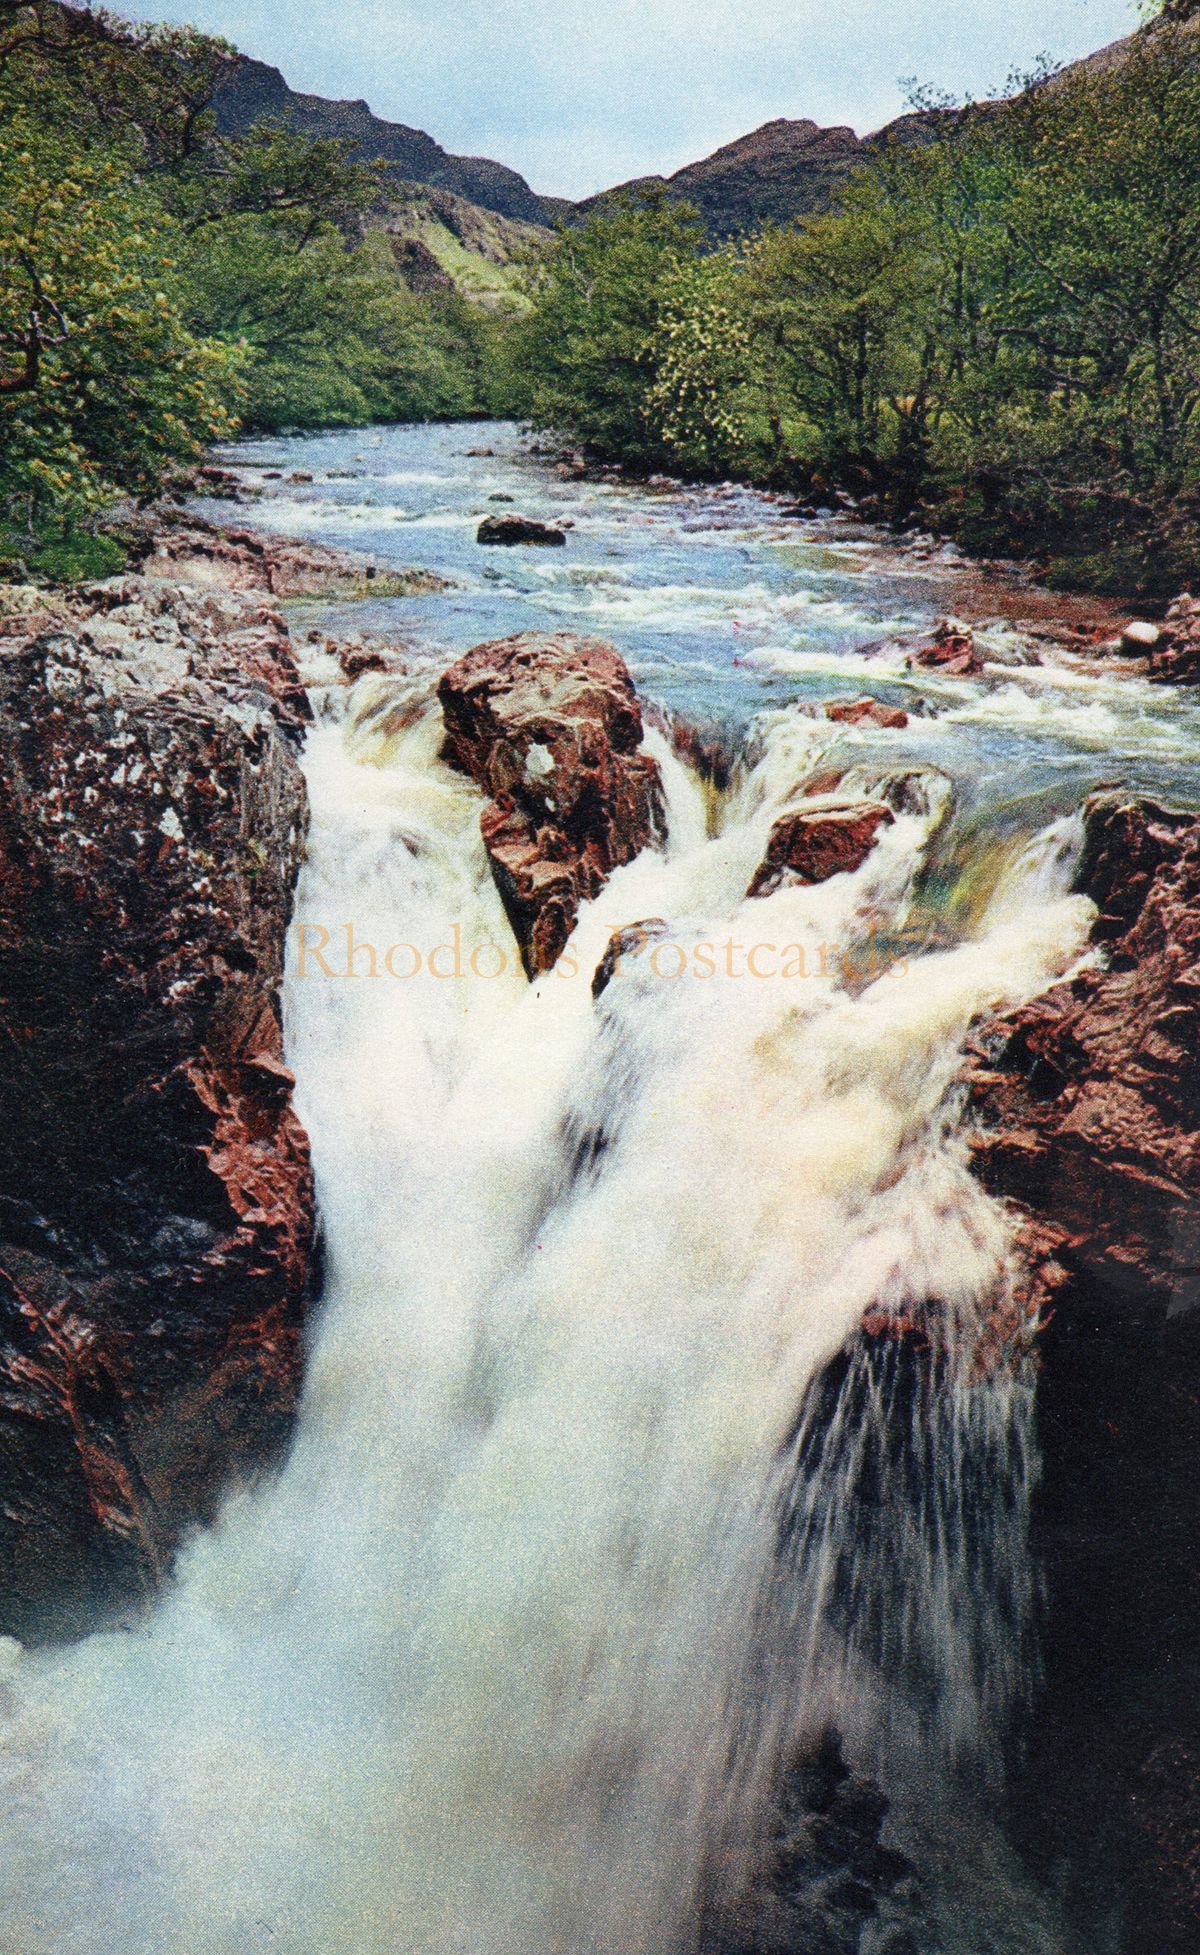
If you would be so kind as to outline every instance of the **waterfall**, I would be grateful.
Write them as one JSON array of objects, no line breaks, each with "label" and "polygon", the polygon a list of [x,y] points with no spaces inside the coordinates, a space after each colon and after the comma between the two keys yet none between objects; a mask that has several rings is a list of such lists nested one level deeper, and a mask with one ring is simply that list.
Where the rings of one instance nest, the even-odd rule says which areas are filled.
[{"label": "waterfall", "polygon": [[[286,1002],[289,1053],[314,1151],[329,1270],[296,1445],[278,1477],[232,1496],[218,1525],[189,1544],[173,1587],[146,1622],[59,1653],[0,1652],[0,1948],[18,1955],[690,1955],[751,1880],[782,1758],[806,1732],[835,1717],[866,1765],[884,1772],[933,1720],[947,1760],[984,1753],[1026,1659],[1027,1384],[1017,1363],[981,1379],[979,1341],[1011,1276],[1009,1222],[968,1175],[952,1087],[966,1030],[981,1012],[1034,995],[1079,957],[1091,913],[1037,857],[1024,903],[1017,874],[975,941],[870,968],[872,932],[901,929],[938,810],[901,813],[858,873],[747,904],[743,893],[815,736],[813,723],[778,715],[710,830],[704,787],[655,735],[669,799],[666,835],[586,906],[560,969],[526,985],[481,851],[477,791],[438,760],[439,719],[419,681],[372,679],[311,733],[306,760],[315,822],[297,907]],[[853,1343],[868,1311],[898,1322],[934,1307],[942,1343],[934,1371],[913,1390],[903,1341]],[[632,954],[596,1002],[589,982],[613,930],[648,917],[666,919],[672,955]],[[1007,1497],[976,1598],[964,1516],[992,1471]],[[920,1466],[929,1481],[915,1500],[894,1485],[874,1535],[864,1530],[864,1491]],[[327,977],[305,948],[350,926],[357,974]],[[743,953],[756,943],[789,952],[797,976],[756,980]]]}]

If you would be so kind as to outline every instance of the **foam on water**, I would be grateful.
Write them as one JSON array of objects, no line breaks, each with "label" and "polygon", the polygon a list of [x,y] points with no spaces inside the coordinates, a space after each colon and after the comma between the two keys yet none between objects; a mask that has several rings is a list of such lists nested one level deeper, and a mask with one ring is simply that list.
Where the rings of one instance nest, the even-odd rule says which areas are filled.
[{"label": "foam on water", "polygon": [[[711,1912],[715,1868],[744,1883],[782,1747],[832,1708],[816,1662],[798,1680],[793,1649],[751,1665],[779,1547],[779,1465],[809,1387],[873,1303],[939,1295],[965,1324],[1004,1279],[1008,1225],[968,1176],[945,1109],[963,1033],[978,1011],[1030,995],[1079,955],[1089,906],[1048,892],[1040,875],[983,938],[848,989],[820,946],[850,947],[906,905],[930,824],[902,815],[858,874],[747,905],[743,895],[772,821],[796,794],[795,724],[779,721],[709,838],[700,784],[671,756],[666,843],[620,871],[583,915],[560,969],[531,988],[509,963],[499,978],[328,979],[291,961],[287,1039],[316,1161],[330,1272],[295,1449],[277,1482],[232,1500],[218,1528],[194,1542],[162,1607],[136,1630],[7,1664],[1,1801],[0,1942],[8,1955],[348,1955],[692,1955]],[[512,946],[479,844],[477,793],[439,762],[436,713],[399,730],[322,724],[308,743],[315,830],[296,915],[315,925],[353,921],[358,942]],[[676,978],[635,957],[594,1006],[589,979],[615,927],[663,916],[676,943],[771,942],[807,952],[804,981]]]},{"label": "foam on water", "polygon": [[[315,1159],[329,1266],[296,1445],[275,1481],[233,1497],[146,1622],[53,1655],[0,1650],[0,1948],[20,1955],[706,1955],[755,1893],[782,1759],[832,1717],[861,1769],[880,1771],[908,1828],[960,1771],[986,1784],[1032,1669],[1027,1513],[1037,1467],[1021,1360],[980,1368],[1013,1283],[1009,1220],[968,1174],[954,1080],[972,1021],[1050,984],[1082,955],[1091,911],[1069,895],[1083,793],[1112,772],[1153,788],[1200,732],[1187,701],[1061,655],[964,682],[906,668],[913,637],[934,615],[949,566],[916,567],[879,539],[781,530],[777,509],[756,496],[562,483],[521,453],[512,434],[438,429],[252,443],[241,453],[292,468],[362,467],[361,480],[271,492],[260,508],[273,528],[357,542],[454,579],[452,593],[362,606],[359,620],[421,643],[412,678],[366,677],[307,743],[314,830],[296,912],[335,946],[352,923],[362,976],[328,976],[292,942],[286,1036]],[[559,969],[527,986],[482,852],[476,790],[441,764],[429,669],[468,644],[533,624],[602,624],[664,703],[751,735],[727,793],[716,794],[653,732],[669,800],[665,835],[586,906]],[[773,823],[827,766],[854,766],[843,793],[919,776],[864,867],[821,886],[744,899]],[[1055,1925],[1014,1881],[1013,1928],[997,1926],[1003,1849],[957,1810],[944,1881],[954,1950],[1059,1950]],[[555,561],[481,557],[471,529],[495,492],[581,524]],[[909,729],[834,728],[818,709],[849,683],[894,688],[914,709]],[[932,881],[960,928],[875,970],[871,946],[930,914]],[[854,1335],[865,1314],[936,1330],[938,1362],[914,1379],[901,1337],[866,1345]],[[626,959],[596,1004],[590,979],[615,929],[651,918],[668,932]],[[370,978],[364,946],[413,946],[422,976]],[[792,976],[752,977],[749,947]]]}]

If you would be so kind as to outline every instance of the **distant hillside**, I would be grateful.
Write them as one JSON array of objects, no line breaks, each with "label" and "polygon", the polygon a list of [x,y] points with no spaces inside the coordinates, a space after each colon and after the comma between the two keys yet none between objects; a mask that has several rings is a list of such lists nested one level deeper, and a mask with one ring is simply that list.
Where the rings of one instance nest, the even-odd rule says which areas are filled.
[{"label": "distant hillside", "polygon": [[351,140],[364,160],[382,159],[395,164],[405,179],[447,190],[502,217],[540,225],[552,220],[547,207],[517,172],[487,159],[462,157],[449,153],[424,132],[375,117],[365,101],[334,101],[293,91],[277,68],[243,57],[230,70],[213,100],[218,129],[229,136],[245,135],[256,121],[268,116],[310,136]]},{"label": "distant hillside", "polygon": [[801,213],[827,207],[835,191],[864,153],[865,146],[850,127],[823,129],[813,121],[777,119],[667,178],[650,177],[623,184],[579,206],[582,216],[618,198],[640,196],[656,190],[696,206],[714,235],[726,236],[744,232],[767,220],[785,221]]},{"label": "distant hillside", "polygon": [[[855,167],[867,163],[887,145],[925,142],[936,127],[958,111],[908,113],[874,134],[861,138],[849,127],[823,128],[811,120],[777,119],[667,178],[652,175],[616,187],[574,207],[581,218],[619,197],[637,197],[656,190],[697,207],[714,238],[737,236],[768,222],[785,222],[829,208],[840,186]],[[1152,26],[1102,49],[1063,72],[1118,63],[1142,34],[1155,32]],[[1188,17],[1188,32],[1195,31],[1200,45],[1200,19]]]},{"label": "distant hillside", "polygon": [[517,295],[513,268],[552,235],[545,227],[501,216],[447,191],[415,183],[394,186],[378,225],[390,238],[398,270],[411,290],[419,294],[454,291],[491,309],[511,305]]},{"label": "distant hillside", "polygon": [[576,207],[581,217],[618,199],[641,196],[654,189],[697,207],[714,239],[742,235],[767,223],[784,223],[828,209],[851,171],[891,145],[914,145],[927,141],[937,127],[955,110],[907,114],[873,135],[861,139],[850,127],[824,128],[810,120],[777,119],[668,178],[648,177],[620,185]]},{"label": "distant hillside", "polygon": [[[786,222],[829,207],[849,173],[889,144],[921,143],[948,111],[905,115],[875,134],[861,138],[848,126],[824,128],[811,120],[776,119],[672,175],[639,178],[578,204],[536,194],[519,173],[489,159],[455,156],[422,131],[376,117],[364,101],[334,101],[293,91],[277,68],[240,56],[219,88],[214,105],[219,129],[230,135],[245,134],[258,119],[271,116],[309,135],[349,139],[364,159],[387,159],[409,184],[443,192],[496,217],[535,228],[578,219],[618,197],[657,191],[697,206],[714,238],[737,236],[768,222]],[[451,223],[424,208],[418,216],[409,202],[404,235],[412,240],[407,274],[412,281],[435,280],[440,266],[463,289],[468,275],[481,297],[503,286],[504,280],[478,268],[489,265],[500,272],[516,247],[495,237],[482,252],[461,233],[472,226],[460,213]],[[1127,48],[1156,29],[1152,25],[1095,53],[1076,67],[1101,65],[1121,60]],[[1193,14],[1197,0],[1177,0],[1177,18]],[[1189,31],[1200,33],[1200,20],[1189,20]],[[475,262],[464,266],[459,247]]]}]

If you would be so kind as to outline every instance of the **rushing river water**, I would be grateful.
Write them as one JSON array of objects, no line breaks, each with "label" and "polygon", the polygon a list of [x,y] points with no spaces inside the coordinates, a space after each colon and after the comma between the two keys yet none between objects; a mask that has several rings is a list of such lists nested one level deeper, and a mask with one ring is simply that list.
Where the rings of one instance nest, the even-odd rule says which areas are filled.
[{"label": "rushing river water", "polygon": [[[1005,1845],[995,1803],[1038,1660],[1029,1510],[1037,1479],[1033,1381],[1020,1353],[981,1363],[1013,1280],[1009,1220],[969,1176],[954,1084],[969,1027],[985,1012],[1031,997],[1085,956],[1090,906],[1070,893],[1083,794],[1105,779],[1173,790],[1200,732],[1195,709],[1118,666],[1058,651],[995,615],[984,678],[954,681],[905,666],[923,627],[964,595],[965,567],[832,524],[796,525],[753,494],[562,483],[503,427],[364,432],[244,446],[234,456],[258,480],[273,460],[312,484],[269,483],[250,520],[440,572],[453,588],[419,599],[295,607],[294,630],[364,629],[409,646],[405,670],[344,685],[319,643],[308,654],[318,718],[306,749],[314,828],[296,916],[377,945],[512,944],[479,841],[479,793],[442,764],[434,676],[454,652],[519,628],[572,627],[614,638],[648,700],[716,728],[740,758],[718,795],[651,730],[666,785],[666,833],[583,910],[564,968],[530,987],[514,968],[350,982],[291,962],[286,1002],[289,1049],[316,1166],[329,1268],[297,1443],[275,1482],[234,1498],[146,1623],[57,1654],[5,1653],[0,1945],[6,1955],[750,1955],[1096,1955]],[[899,1887],[861,1917],[827,1894],[780,1895],[775,1842],[790,1766],[833,1723],[856,1773],[878,1776],[893,1802],[888,1837],[917,1863],[919,1898]],[[857,874],[745,901],[773,820],[830,766],[892,796],[898,817]],[[708,981],[669,981],[635,958],[594,1004],[589,981],[614,928],[664,917],[680,945],[731,938],[793,948],[798,977],[761,982],[722,964]],[[497,496],[574,522],[565,551],[482,552],[473,533]],[[852,1343],[866,1311],[903,1318],[935,1304],[939,1354],[913,1389],[898,1345]],[[840,729],[805,708],[863,689],[911,710],[907,730]],[[905,949],[877,972],[864,959],[880,937]],[[1029,623],[1040,602],[1014,583],[1010,609]]]}]

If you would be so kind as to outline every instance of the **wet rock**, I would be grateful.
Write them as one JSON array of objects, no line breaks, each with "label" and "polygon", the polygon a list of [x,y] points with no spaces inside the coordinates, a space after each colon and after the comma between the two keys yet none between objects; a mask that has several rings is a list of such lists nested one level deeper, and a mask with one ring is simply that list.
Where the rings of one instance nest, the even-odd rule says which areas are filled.
[{"label": "wet rock", "polygon": [[1169,607],[1160,637],[1150,651],[1150,674],[1153,679],[1168,682],[1196,683],[1200,678],[1200,599],[1184,594]]},{"label": "wet rock", "polygon": [[769,896],[787,880],[810,884],[821,883],[838,874],[856,871],[866,861],[881,831],[895,820],[890,808],[880,802],[858,801],[803,807],[782,817],[773,827],[765,856],[749,886],[748,897]]},{"label": "wet rock", "polygon": [[868,695],[852,700],[835,700],[827,702],[824,709],[826,718],[837,723],[856,725],[866,723],[897,730],[907,728],[910,716],[901,708],[888,706]]},{"label": "wet rock", "polygon": [[243,528],[219,527],[189,513],[176,516],[160,511],[125,519],[117,532],[132,550],[134,564],[144,576],[203,589],[265,593],[284,598],[346,593],[362,585],[375,570],[369,559],[329,547]]},{"label": "wet rock", "polygon": [[301,1335],[315,1227],[309,1158],[282,1055],[278,999],[286,924],[307,821],[298,750],[306,706],[282,619],[261,602],[123,577],[72,598],[49,630],[10,634],[0,666],[0,1474],[0,1631],[26,1637],[88,1623],[158,1579],[183,1528],[212,1514],[221,1487],[267,1460],[287,1435],[301,1377]]},{"label": "wet rock", "polygon": [[198,491],[209,498],[236,501],[243,499],[245,492],[244,484],[236,473],[213,465],[208,465],[199,469],[196,480]]},{"label": "wet rock", "polygon": [[562,528],[520,515],[486,517],[480,525],[477,534],[477,543],[487,546],[519,546],[523,545],[561,547],[567,542]]},{"label": "wet rock", "polygon": [[669,926],[663,918],[644,919],[612,934],[604,956],[593,977],[592,994],[594,1000],[599,1000],[620,971],[622,964],[637,957],[649,944],[660,941],[666,936]]},{"label": "wet rock", "polygon": [[381,648],[352,642],[339,646],[336,654],[345,677],[352,682],[367,673],[386,672],[395,669],[396,659]]},{"label": "wet rock", "polygon": [[1200,820],[1143,801],[1107,794],[1093,799],[1087,810],[1087,842],[1077,885],[1099,905],[1093,940],[1107,952],[1107,967],[1086,971],[1005,1018],[991,1032],[998,1050],[978,1052],[971,1076],[976,1170],[990,1188],[1019,1202],[1043,1231],[1043,1249],[1087,1279],[1118,1306],[1124,1293],[1135,1293],[1141,1310],[1153,1299],[1163,1311],[1179,1305],[1181,1273],[1200,1264]]},{"label": "wet rock", "polygon": [[745,1904],[746,1924],[722,1942],[723,1955],[797,1955],[801,1949],[827,1955],[857,1955],[868,1948],[895,1954],[921,1946],[928,1929],[910,1861],[882,1844],[880,1836],[888,1811],[888,1801],[874,1782],[850,1773],[838,1734],[830,1729],[795,1755],[782,1774],[774,1835],[768,1844],[762,1879]]},{"label": "wet rock", "polygon": [[684,718],[652,702],[643,710],[646,721],[663,735],[679,758],[708,785],[722,793],[729,787],[738,751],[736,740],[728,728],[714,721],[703,723]]},{"label": "wet rock", "polygon": [[1163,636],[1162,627],[1147,621],[1131,621],[1122,631],[1119,641],[1119,648],[1122,652],[1138,656],[1145,656],[1156,648]]},{"label": "wet rock", "polygon": [[530,633],[478,647],[444,674],[439,689],[446,731],[445,757],[477,782],[492,801],[482,820],[484,838],[499,890],[531,978],[553,966],[572,931],[580,902],[595,895],[614,868],[633,859],[651,841],[660,809],[661,787],[656,762],[640,751],[644,732],[641,712],[627,668],[611,645],[590,638]]},{"label": "wet rock", "polygon": [[940,670],[952,676],[977,676],[983,672],[983,664],[977,652],[974,634],[970,627],[954,619],[938,620],[930,641],[913,654],[908,662],[911,667]]}]

